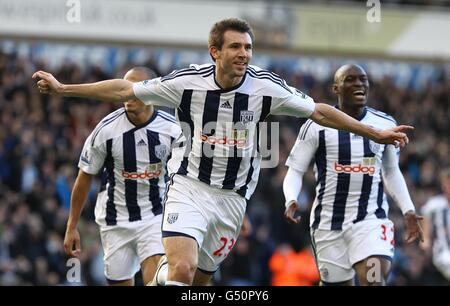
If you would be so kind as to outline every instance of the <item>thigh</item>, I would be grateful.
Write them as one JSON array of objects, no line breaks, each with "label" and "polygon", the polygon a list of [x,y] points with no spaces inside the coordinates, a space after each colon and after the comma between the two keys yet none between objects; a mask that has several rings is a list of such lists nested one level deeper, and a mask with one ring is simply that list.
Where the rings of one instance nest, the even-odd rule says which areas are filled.
[{"label": "thigh", "polygon": [[[173,267],[177,263],[184,262],[188,262],[192,266],[197,267],[198,259],[198,246],[196,240],[191,237],[185,236],[172,236],[163,238],[163,242],[166,253],[167,258],[169,267]],[[169,274],[171,271],[169,268]]]},{"label": "thigh", "polygon": [[143,222],[143,225],[139,227],[136,231],[136,238],[137,252],[139,259],[140,263],[141,263],[148,258],[155,255],[160,255],[164,254],[164,248],[162,242],[161,225],[162,215],[158,215],[147,221]]},{"label": "thigh", "polygon": [[162,221],[162,237],[165,238],[181,236],[190,237],[196,240],[199,246],[201,246],[208,226],[208,222],[201,208],[202,207],[195,202],[203,200],[201,199],[195,199],[190,191],[191,187],[184,180],[178,176],[173,176],[173,182],[168,188]]},{"label": "thigh", "polygon": [[353,225],[352,230],[348,232],[348,236],[347,239],[349,247],[349,256],[352,266],[357,263],[362,261],[370,257],[376,257],[385,258],[388,260],[392,260],[394,253],[394,224],[388,219],[373,219],[369,220],[364,220]]},{"label": "thigh", "polygon": [[105,277],[112,283],[115,281],[121,281],[133,279],[135,274],[139,269],[139,262],[133,238],[133,233],[128,229],[119,228],[105,231],[101,231],[101,238],[104,254],[104,269]]},{"label": "thigh", "polygon": [[143,261],[141,263],[141,268],[144,285],[146,285],[151,282],[155,274],[156,268],[161,257],[161,255],[155,255],[148,257]]},{"label": "thigh", "polygon": [[333,284],[347,282],[354,278],[355,273],[349,261],[346,242],[343,233],[340,231],[312,230],[311,236],[317,265],[320,275],[322,283]]},{"label": "thigh", "polygon": [[201,270],[197,269],[194,278],[192,286],[206,286],[211,285],[211,280],[214,274],[202,272]]},{"label": "thigh", "polygon": [[372,285],[385,285],[388,274],[390,270],[391,265],[391,261],[384,257],[372,256],[357,263],[353,266],[356,272],[359,284],[363,286]]},{"label": "thigh", "polygon": [[226,258],[233,248],[238,238],[245,213],[246,200],[239,196],[224,197],[214,201],[210,207],[210,221],[208,225],[208,231],[205,237],[204,242],[200,248],[198,268],[202,273],[212,275],[218,269],[220,264]]}]

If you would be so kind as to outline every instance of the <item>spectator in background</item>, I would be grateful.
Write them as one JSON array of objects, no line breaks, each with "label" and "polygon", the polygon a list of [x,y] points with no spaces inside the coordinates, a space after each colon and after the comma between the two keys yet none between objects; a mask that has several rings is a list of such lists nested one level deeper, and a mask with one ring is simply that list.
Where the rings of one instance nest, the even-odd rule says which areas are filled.
[{"label": "spectator in background", "polygon": [[320,280],[320,276],[312,252],[309,248],[304,248],[298,252],[295,251],[290,244],[280,244],[273,254],[269,262],[269,267],[272,273],[272,285],[277,286],[312,286],[318,284]]},{"label": "spectator in background", "polygon": [[[94,104],[86,100],[68,106],[71,98],[41,97],[25,76],[36,69],[50,69],[45,63],[24,55],[20,58],[15,51],[7,54],[0,50],[0,146],[0,284],[37,284],[36,258],[27,253],[20,253],[20,244],[17,237],[22,227],[29,228],[28,220],[33,214],[42,221],[42,241],[46,244],[52,232],[56,232],[62,240],[68,215],[55,191],[57,171],[65,163],[71,164],[74,171],[85,138],[100,120],[116,107],[111,104]],[[442,71],[440,77],[426,81],[423,88],[399,87],[391,76],[378,80],[372,78],[371,87],[372,106],[393,115],[398,121],[412,123],[416,129],[410,137],[411,143],[400,155],[400,165],[417,208],[421,207],[432,196],[439,192],[439,183],[435,174],[442,168],[450,166],[450,99],[450,71],[444,66],[433,65],[433,69]],[[278,244],[286,242],[285,236],[288,230],[282,217],[283,198],[277,172],[285,173],[284,166],[287,154],[280,154],[278,169],[261,169],[260,182],[248,206],[248,212],[253,224],[253,235],[248,238],[250,245],[253,279],[260,285],[270,285],[271,274],[267,262]],[[393,206],[390,211],[390,216],[397,225],[397,246],[393,264],[393,271],[389,280],[389,285],[442,284],[442,279],[430,268],[431,264],[416,266],[417,262],[423,262],[426,258],[417,245],[406,246],[400,242],[405,233],[400,210]],[[83,238],[82,275],[82,285],[102,285],[105,279],[91,275],[92,270],[103,270],[96,260],[101,254],[100,238],[94,221],[93,210],[96,197],[90,197],[81,217],[80,234]],[[98,69],[94,74],[92,66],[87,63],[80,65],[65,61],[65,65],[52,67],[61,80],[70,83],[92,82],[113,77],[120,77],[136,63],[130,62],[115,66],[115,72],[110,75]],[[276,65],[270,68],[287,80],[295,87],[303,89],[317,100],[333,101],[333,96],[328,87],[332,80],[321,80],[313,75],[285,70]],[[283,132],[280,150],[289,152],[303,121],[288,117],[277,117]],[[314,195],[315,180],[311,173],[304,176],[304,189],[300,195],[308,211]],[[66,283],[66,257],[60,256],[60,271],[56,271],[60,284]],[[31,184],[26,169],[31,166],[36,169],[37,177]],[[25,212],[17,207],[21,205],[28,206],[23,222],[12,222]],[[308,241],[307,231],[297,234],[299,240]],[[49,284],[47,270],[38,284]],[[174,61],[162,75],[177,68]],[[20,272],[26,266],[30,267],[30,274]],[[26,258],[28,265],[23,265],[21,254]],[[223,273],[230,271],[233,278],[234,269],[224,269]],[[11,93],[18,90],[24,93],[15,96]],[[93,190],[98,189],[94,183]],[[49,264],[45,254],[44,259]]]},{"label": "spectator in background", "polygon": [[429,199],[422,209],[422,212],[425,217],[424,231],[427,238],[426,243],[422,246],[426,252],[430,257],[439,274],[443,277],[442,282],[450,282],[450,168],[447,168],[441,171],[440,177],[442,193]]}]

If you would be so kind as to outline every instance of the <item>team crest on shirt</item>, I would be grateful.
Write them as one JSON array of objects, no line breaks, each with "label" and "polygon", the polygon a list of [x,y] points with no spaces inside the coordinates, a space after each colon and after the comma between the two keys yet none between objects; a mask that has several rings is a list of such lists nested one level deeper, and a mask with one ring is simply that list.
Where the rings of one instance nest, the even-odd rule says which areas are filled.
[{"label": "team crest on shirt", "polygon": [[170,224],[172,224],[176,222],[178,218],[178,215],[180,214],[176,213],[169,213],[167,217],[167,222]]},{"label": "team crest on shirt", "polygon": [[168,153],[168,149],[166,145],[162,144],[155,146],[155,153],[156,157],[160,159],[161,160],[165,159]]},{"label": "team crest on shirt", "polygon": [[369,140],[369,148],[372,153],[376,154],[380,151],[381,145],[371,140]]},{"label": "team crest on shirt", "polygon": [[243,110],[240,113],[240,122],[245,125],[251,122],[253,122],[254,117],[254,113],[253,111]]}]

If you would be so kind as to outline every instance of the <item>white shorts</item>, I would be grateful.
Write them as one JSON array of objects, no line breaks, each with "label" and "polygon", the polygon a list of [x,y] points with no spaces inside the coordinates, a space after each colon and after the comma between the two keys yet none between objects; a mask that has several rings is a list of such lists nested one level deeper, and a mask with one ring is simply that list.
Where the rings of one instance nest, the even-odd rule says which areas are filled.
[{"label": "white shorts", "polygon": [[448,251],[442,251],[438,253],[433,250],[433,258],[432,256],[433,263],[438,271],[447,279],[450,280],[450,252]]},{"label": "white shorts", "polygon": [[391,260],[394,254],[394,224],[388,219],[371,219],[358,222],[343,231],[337,231],[314,229],[311,230],[312,239],[316,260],[322,281],[332,283],[342,282],[350,280],[354,278],[355,272],[352,268],[354,264],[372,256],[376,256],[385,257]]},{"label": "white shorts", "polygon": [[159,254],[164,254],[164,249],[162,244],[161,229],[161,225],[162,215],[158,215],[150,219],[133,222],[128,226],[115,226],[111,227],[101,226],[100,233],[104,254],[104,272],[107,279],[115,281],[127,280],[133,278],[140,268],[140,264],[146,259],[151,256]]},{"label": "white shorts", "polygon": [[220,264],[226,257],[233,247],[239,235],[246,208],[246,199],[231,190],[227,190],[211,187],[206,184],[181,175],[174,175],[168,189],[163,218],[162,233],[163,237],[178,236],[187,236],[193,238],[197,241],[199,248],[198,268],[203,272],[212,274],[217,270]]}]

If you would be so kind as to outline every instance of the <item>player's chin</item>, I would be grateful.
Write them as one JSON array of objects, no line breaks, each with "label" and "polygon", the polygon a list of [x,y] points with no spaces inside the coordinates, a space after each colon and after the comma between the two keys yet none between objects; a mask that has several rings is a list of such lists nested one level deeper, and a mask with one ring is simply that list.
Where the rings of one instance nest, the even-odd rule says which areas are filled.
[{"label": "player's chin", "polygon": [[234,70],[235,74],[238,76],[243,76],[245,73],[247,69],[247,65],[236,65],[236,66]]},{"label": "player's chin", "polygon": [[367,98],[364,96],[352,96],[352,101],[355,106],[363,107],[364,106],[367,104]]}]

